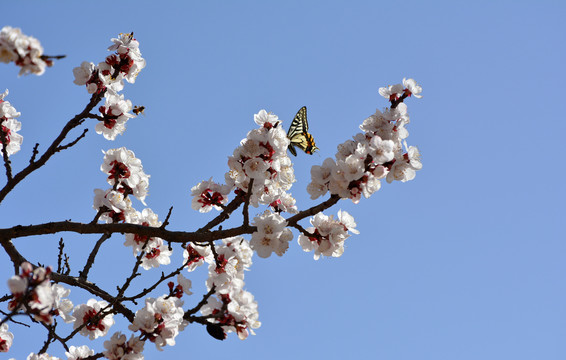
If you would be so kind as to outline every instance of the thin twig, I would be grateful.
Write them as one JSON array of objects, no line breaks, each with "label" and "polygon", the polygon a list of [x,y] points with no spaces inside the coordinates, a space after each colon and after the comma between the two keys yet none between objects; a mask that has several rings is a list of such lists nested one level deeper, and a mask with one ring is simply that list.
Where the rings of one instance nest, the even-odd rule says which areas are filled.
[{"label": "thin twig", "polygon": [[65,58],[67,56],[65,55],[42,55],[41,58],[42,60],[61,59]]},{"label": "thin twig", "polygon": [[86,136],[87,132],[88,132],[88,128],[85,128],[80,136],[78,137],[73,141],[65,145],[57,147],[57,150],[55,151],[61,151],[71,147],[75,145],[79,141]]},{"label": "thin twig", "polygon": [[189,319],[193,313],[194,314],[200,310],[208,301],[208,300],[215,292],[215,285],[213,285],[206,295],[204,295],[202,300],[192,309],[186,311],[183,317],[185,320],[189,320]]},{"label": "thin twig", "polygon": [[160,227],[160,228],[165,229],[166,226],[169,225],[169,220],[172,213],[173,207],[171,206],[166,217],[164,221]]},{"label": "thin twig", "polygon": [[142,262],[143,258],[146,254],[145,250],[151,238],[147,238],[147,239],[141,249],[140,254],[136,257],[136,261],[132,270],[131,274],[126,280],[122,286],[118,288],[118,293],[116,297],[115,296],[115,301],[119,301],[131,283],[132,280],[142,274],[138,273],[139,266]]},{"label": "thin twig", "polygon": [[32,164],[34,163],[35,159],[38,154],[38,151],[39,143],[36,143],[33,149],[31,158],[30,159],[29,163]]},{"label": "thin twig", "polygon": [[103,234],[96,243],[92,250],[82,271],[79,272],[79,278],[86,280],[88,276],[88,274],[90,270],[93,265],[98,252],[101,246],[105,241],[111,237],[111,234]]},{"label": "thin twig", "polygon": [[135,302],[135,300],[141,298],[146,295],[153,291],[157,286],[166,280],[173,277],[173,276],[177,275],[187,266],[188,262],[188,259],[185,263],[174,271],[167,275],[162,274],[159,280],[154,284],[148,288],[143,289],[143,291],[133,296],[127,297],[121,297],[122,301],[130,301]]},{"label": "thin twig", "polygon": [[104,95],[104,91],[97,94],[93,94],[89,102],[83,111],[71,119],[63,128],[61,132],[41,157],[36,161],[30,164],[10,179],[0,191],[0,202],[2,202],[9,192],[20,182],[30,174],[44,165],[53,155],[59,151],[60,144],[62,143],[70,131],[82,123],[85,117],[100,101]]}]

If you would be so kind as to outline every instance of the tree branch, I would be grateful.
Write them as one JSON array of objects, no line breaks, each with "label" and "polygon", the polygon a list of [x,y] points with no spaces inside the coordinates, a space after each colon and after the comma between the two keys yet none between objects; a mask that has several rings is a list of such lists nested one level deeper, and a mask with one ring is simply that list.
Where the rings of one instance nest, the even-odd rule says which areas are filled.
[{"label": "tree branch", "polygon": [[59,135],[40,158],[36,161],[32,162],[25,168],[8,181],[2,190],[0,190],[0,203],[7,195],[16,185],[30,174],[44,165],[49,159],[52,156],[57,152],[61,150],[60,145],[72,129],[81,124],[86,116],[100,101],[104,95],[104,91],[98,94],[93,94],[90,101],[82,112],[78,114],[66,124]]},{"label": "tree branch", "polygon": [[257,230],[255,226],[241,226],[226,230],[220,230],[204,232],[199,231],[195,232],[173,231],[168,230],[157,227],[152,227],[135,224],[123,223],[100,224],[96,223],[90,223],[86,224],[68,221],[61,221],[27,226],[18,225],[11,228],[0,229],[0,243],[4,243],[8,239],[47,234],[53,234],[61,232],[71,232],[83,234],[98,234],[129,233],[152,237],[159,237],[167,241],[174,243],[199,242],[207,242],[245,234],[250,234]]},{"label": "tree branch", "polygon": [[236,196],[224,209],[217,217],[212,220],[206,225],[198,230],[196,232],[205,232],[211,229],[217,225],[221,223],[230,217],[231,213],[237,209],[244,200],[241,196]]},{"label": "tree branch", "polygon": [[79,272],[79,278],[86,280],[89,272],[94,263],[95,259],[96,256],[101,246],[105,241],[111,237],[111,235],[109,234],[103,234],[96,243],[92,250],[82,271]]},{"label": "tree branch", "polygon": [[329,199],[318,205],[312,207],[306,210],[302,211],[295,215],[287,219],[288,226],[294,226],[301,220],[306,217],[316,215],[316,214],[329,208],[336,204],[340,199],[339,195],[333,194]]}]

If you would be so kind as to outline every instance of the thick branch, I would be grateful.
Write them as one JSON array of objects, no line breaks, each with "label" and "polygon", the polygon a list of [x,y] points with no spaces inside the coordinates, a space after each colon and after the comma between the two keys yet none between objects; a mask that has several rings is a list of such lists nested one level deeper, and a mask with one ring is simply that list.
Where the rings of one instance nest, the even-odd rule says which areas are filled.
[{"label": "thick branch", "polygon": [[19,225],[11,228],[0,229],[0,244],[9,239],[38,235],[53,234],[61,232],[73,232],[83,234],[98,234],[129,233],[138,234],[142,236],[159,237],[170,242],[176,243],[197,242],[207,242],[245,234],[252,234],[257,228],[253,226],[241,226],[226,230],[188,232],[167,230],[159,227],[150,227],[141,225],[124,223],[102,224],[92,223],[86,224],[67,221],[53,222],[36,225],[23,226]]},{"label": "thick branch", "polygon": [[[129,233],[138,234],[142,236],[159,237],[173,243],[200,242],[207,242],[245,234],[250,234],[256,231],[256,227],[244,225],[226,230],[206,231],[200,230],[196,232],[172,231],[156,227],[150,227],[141,225],[124,223],[102,224],[92,223],[86,224],[67,221],[62,221],[26,226],[18,225],[11,228],[0,229],[0,243],[4,244],[9,239],[38,235],[53,234],[61,232],[73,232],[83,234],[98,234]],[[320,204],[303,211],[287,219],[288,225],[292,226],[304,218],[314,215],[335,205],[340,199],[338,195],[332,195],[329,199]],[[236,204],[235,200],[229,205]]]}]

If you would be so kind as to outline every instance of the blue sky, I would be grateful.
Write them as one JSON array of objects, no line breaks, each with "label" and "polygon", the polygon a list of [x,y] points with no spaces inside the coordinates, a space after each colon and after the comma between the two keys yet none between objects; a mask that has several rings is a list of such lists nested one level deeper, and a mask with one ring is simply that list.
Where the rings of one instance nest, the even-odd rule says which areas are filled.
[{"label": "blue sky", "polygon": [[[289,122],[302,105],[308,106],[310,129],[321,151],[312,156],[301,154],[294,159],[297,182],[292,190],[301,210],[316,204],[305,193],[311,167],[335,155],[336,145],[354,135],[365,118],[388,104],[378,93],[378,88],[412,76],[423,86],[423,99],[407,99],[411,119],[409,143],[420,148],[424,167],[413,182],[384,184],[378,193],[356,205],[343,199],[327,215],[343,209],[354,215],[361,233],[350,238],[342,258],[315,261],[294,242],[283,258],[255,259],[245,283],[258,302],[262,326],[256,336],[242,342],[233,336],[223,343],[210,338],[201,326],[189,326],[177,339],[178,345],[159,353],[147,345],[146,358],[188,359],[209,355],[239,359],[342,358],[404,359],[564,359],[566,355],[566,247],[563,222],[566,196],[563,140],[565,104],[562,86],[566,75],[563,21],[566,6],[560,1],[396,2],[358,1],[213,2],[49,2],[32,1],[3,3],[4,22],[40,39],[47,54],[67,54],[43,75],[18,78],[15,66],[0,64],[0,90],[10,89],[9,100],[21,114],[24,148],[11,158],[17,170],[26,165],[35,142],[45,146],[89,100],[85,90],[73,84],[72,69],[83,61],[101,62],[113,36],[133,30],[147,64],[134,85],[127,85],[123,93],[134,103],[146,106],[146,114],[128,122],[128,131],[111,143],[94,133],[94,122],[86,139],[70,151],[57,155],[47,166],[21,183],[0,207],[0,227],[70,219],[83,222],[91,221],[93,188],[105,188],[105,176],[98,170],[103,158],[100,150],[125,146],[134,151],[151,177],[148,204],[163,220],[170,206],[174,206],[170,229],[193,231],[213,217],[190,210],[190,187],[212,176],[220,182],[227,168],[226,159],[254,125],[253,114],[264,108]],[[16,240],[23,254],[44,264],[56,264],[56,241],[63,236],[72,255],[71,264],[79,268],[94,238],[62,235]],[[96,273],[102,284],[111,284],[121,263],[131,260],[121,238],[115,235],[103,250],[105,256]],[[43,344],[11,324],[16,337],[10,356],[20,360]],[[199,277],[193,279],[196,290],[188,305],[197,304],[204,287]],[[0,267],[6,281],[12,275],[7,265]],[[89,343],[75,337],[75,346]],[[64,357],[59,347],[51,354]]]}]

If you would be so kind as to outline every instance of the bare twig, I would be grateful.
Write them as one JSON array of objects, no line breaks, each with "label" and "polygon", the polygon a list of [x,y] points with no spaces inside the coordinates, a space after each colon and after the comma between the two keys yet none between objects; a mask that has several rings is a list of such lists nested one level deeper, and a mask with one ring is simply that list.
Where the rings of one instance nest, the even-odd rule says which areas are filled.
[{"label": "bare twig", "polygon": [[35,160],[38,154],[38,151],[39,143],[36,143],[33,149],[32,154],[32,155],[29,162],[30,164],[34,163]]},{"label": "bare twig", "polygon": [[70,272],[70,268],[68,262],[68,258],[66,254],[64,252],[64,243],[63,238],[60,238],[59,245],[58,250],[59,248],[58,259],[57,272],[64,274],[69,274]]},{"label": "bare twig", "polygon": [[165,227],[169,224],[169,220],[172,213],[173,207],[170,207],[170,208],[166,217],[164,221],[160,227],[160,228],[165,229]]},{"label": "bare twig", "polygon": [[75,145],[79,141],[86,136],[87,131],[88,133],[88,128],[87,128],[83,130],[82,134],[73,141],[65,145],[59,146],[56,151],[61,151],[71,147]]},{"label": "bare twig", "polygon": [[47,338],[44,343],[43,347],[41,349],[38,353],[40,354],[46,352],[51,343],[55,342],[55,340],[59,341],[62,344],[66,351],[70,351],[65,341],[58,335],[55,332],[57,324],[56,321],[54,325],[47,325],[43,323],[39,322],[48,330]]},{"label": "bare twig", "polygon": [[93,94],[90,101],[82,112],[78,114],[68,122],[63,128],[61,132],[45,152],[38,160],[33,162],[10,179],[0,191],[0,202],[2,202],[9,192],[20,182],[30,174],[44,165],[56,152],[60,151],[60,145],[66,137],[70,131],[82,123],[85,117],[100,101],[104,95],[104,91],[97,94]]},{"label": "bare twig", "polygon": [[96,243],[92,250],[82,271],[79,272],[79,278],[86,280],[88,276],[88,274],[90,270],[93,265],[98,252],[101,246],[105,241],[111,237],[111,234],[103,234]]},{"label": "bare twig", "polygon": [[150,293],[160,284],[166,280],[171,278],[177,275],[181,272],[183,268],[185,268],[188,263],[188,259],[184,264],[169,274],[167,275],[162,274],[159,280],[151,286],[142,290],[141,292],[133,296],[127,297],[122,297],[121,300],[124,301],[130,301],[135,302],[135,300],[141,298],[146,295]]},{"label": "bare twig", "polygon": [[[118,288],[118,294],[116,297],[117,301],[123,297],[123,295],[129,286],[132,280],[136,277],[142,275],[138,271],[140,265],[143,259],[146,254],[145,250],[149,242],[152,240],[151,237],[147,237],[143,245],[139,255],[136,257],[136,261],[133,268],[130,276],[126,280],[124,284],[121,288]],[[163,272],[162,275],[163,277]]]},{"label": "bare twig", "polygon": [[43,55],[42,54],[41,59],[45,61],[46,60],[57,59],[62,59],[66,57],[66,55]]},{"label": "bare twig", "polygon": [[185,320],[189,320],[189,319],[193,313],[194,314],[200,310],[208,301],[208,300],[215,292],[215,287],[214,284],[205,296],[204,294],[203,298],[193,309],[186,311],[183,317]]}]

